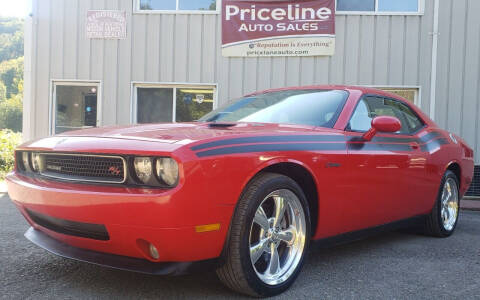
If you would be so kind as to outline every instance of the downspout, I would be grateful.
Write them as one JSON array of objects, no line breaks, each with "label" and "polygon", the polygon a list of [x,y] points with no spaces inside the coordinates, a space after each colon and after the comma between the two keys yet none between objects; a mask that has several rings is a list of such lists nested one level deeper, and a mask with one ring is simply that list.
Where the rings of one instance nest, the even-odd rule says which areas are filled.
[{"label": "downspout", "polygon": [[436,93],[437,71],[438,45],[438,41],[439,31],[438,33],[439,25],[439,0],[434,0],[434,19],[432,37],[433,37],[432,42],[432,52],[431,71],[430,94],[430,117],[433,121],[435,119],[436,101]]},{"label": "downspout", "polygon": [[34,36],[35,20],[38,16],[33,15],[33,0],[29,0],[28,4],[30,9],[29,15],[25,17],[24,28],[24,85],[23,102],[22,141],[32,140],[35,136],[35,121],[36,123],[34,93],[35,87],[34,66],[36,59],[36,50],[34,46]]}]

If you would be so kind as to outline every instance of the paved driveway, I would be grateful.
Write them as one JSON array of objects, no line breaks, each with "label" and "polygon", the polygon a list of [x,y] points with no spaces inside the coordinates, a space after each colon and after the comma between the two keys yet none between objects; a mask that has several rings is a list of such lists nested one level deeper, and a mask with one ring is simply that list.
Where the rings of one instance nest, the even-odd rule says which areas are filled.
[{"label": "paved driveway", "polygon": [[[480,298],[480,212],[462,212],[459,225],[454,236],[448,239],[439,239],[397,232],[386,234],[351,244],[310,253],[306,266],[293,287],[279,298],[284,299],[371,299],[375,298],[388,299],[429,298],[450,299],[454,298],[471,299]],[[22,216],[18,213],[6,195],[0,197],[0,297],[7,299],[36,299],[45,298],[64,299],[68,298],[83,299],[110,299],[185,298],[219,299],[240,297],[222,286],[213,272],[172,278],[149,276],[104,268],[56,257],[33,245],[23,238],[23,234],[28,227]]]}]

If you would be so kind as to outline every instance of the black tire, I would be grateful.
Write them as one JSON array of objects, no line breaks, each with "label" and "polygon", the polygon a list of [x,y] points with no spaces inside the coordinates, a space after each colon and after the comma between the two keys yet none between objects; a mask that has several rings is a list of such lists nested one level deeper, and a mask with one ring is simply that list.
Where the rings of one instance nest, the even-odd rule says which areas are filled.
[{"label": "black tire", "polygon": [[[220,280],[228,287],[234,291],[254,297],[268,297],[277,295],[288,289],[294,282],[301,270],[305,259],[305,254],[308,249],[310,237],[310,217],[308,203],[303,191],[295,181],[288,177],[283,175],[272,173],[261,173],[254,178],[248,185],[243,192],[237,205],[230,227],[229,233],[223,254],[224,260],[224,264],[217,270],[217,274]],[[304,211],[306,228],[305,235],[305,244],[300,261],[292,274],[283,283],[276,285],[267,285],[258,277],[253,267],[250,259],[249,242],[250,229],[255,213],[265,197],[271,193],[280,189],[287,189],[293,192],[299,199]]]},{"label": "black tire", "polygon": [[[459,196],[459,182],[457,176],[451,171],[447,170],[442,179],[436,201],[431,213],[427,216],[424,229],[424,233],[430,236],[444,238],[448,237],[452,235],[457,225],[458,221],[459,214],[457,214],[454,226],[451,230],[447,230],[444,226],[442,219],[441,210],[442,195],[444,187],[448,179],[453,179],[456,183],[457,191],[456,191]],[[458,207],[460,204],[460,199],[458,195]]]}]

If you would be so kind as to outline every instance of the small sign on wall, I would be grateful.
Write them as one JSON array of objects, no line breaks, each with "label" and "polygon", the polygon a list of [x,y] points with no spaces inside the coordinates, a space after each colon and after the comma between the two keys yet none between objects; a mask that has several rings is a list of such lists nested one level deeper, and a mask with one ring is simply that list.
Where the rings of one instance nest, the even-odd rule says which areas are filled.
[{"label": "small sign on wall", "polygon": [[87,38],[94,39],[124,39],[127,37],[126,22],[126,11],[102,10],[90,10],[87,12],[86,33]]}]

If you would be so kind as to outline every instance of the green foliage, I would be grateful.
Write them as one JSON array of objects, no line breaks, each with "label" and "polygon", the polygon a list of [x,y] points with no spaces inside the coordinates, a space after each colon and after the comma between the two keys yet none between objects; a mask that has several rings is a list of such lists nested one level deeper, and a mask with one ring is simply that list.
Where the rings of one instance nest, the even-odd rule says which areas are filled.
[{"label": "green foliage", "polygon": [[23,20],[19,18],[9,17],[0,17],[0,34],[16,34],[14,33],[23,31],[24,22]]},{"label": "green foliage", "polygon": [[3,180],[6,174],[13,169],[14,165],[14,151],[17,146],[21,143],[21,133],[15,133],[10,130],[6,129],[4,130],[0,130],[0,180]]},{"label": "green foliage", "polygon": [[0,17],[0,62],[8,60],[17,58],[23,56],[24,50],[24,46],[23,23],[23,19],[11,18],[6,18]]},{"label": "green foliage", "polygon": [[8,128],[16,132],[22,131],[22,114],[23,76],[24,63],[23,54],[23,20],[15,18],[4,18],[0,17],[0,130]]},{"label": "green foliage", "polygon": [[23,79],[24,59],[25,58],[21,57],[20,58],[8,60],[0,63],[0,80],[6,87],[6,98],[9,98],[21,92],[19,88],[20,83],[23,87]]},{"label": "green foliage", "polygon": [[15,96],[0,103],[0,129],[8,128],[16,132],[22,132],[22,118],[23,112],[22,95],[19,94]]},{"label": "green foliage", "polygon": [[5,99],[6,101],[6,87],[3,83],[3,82],[0,81],[0,102],[4,101]]}]

